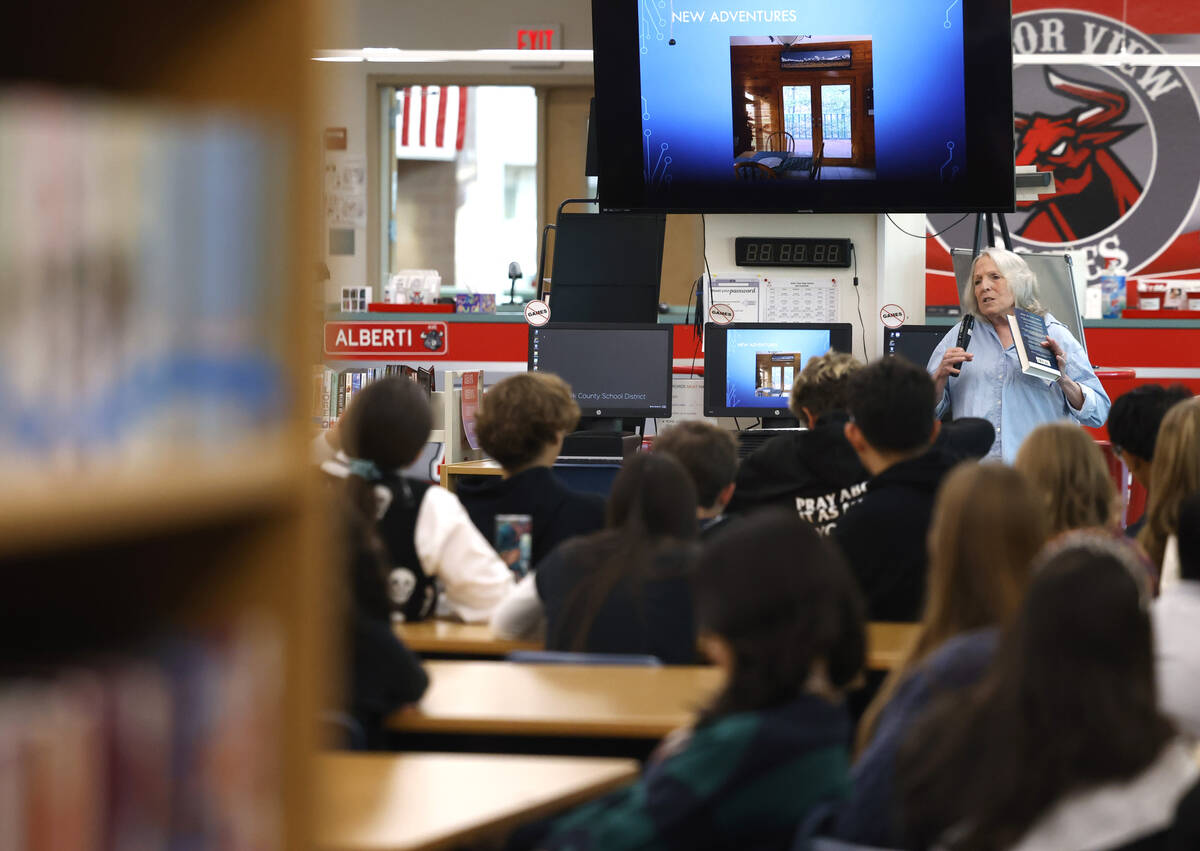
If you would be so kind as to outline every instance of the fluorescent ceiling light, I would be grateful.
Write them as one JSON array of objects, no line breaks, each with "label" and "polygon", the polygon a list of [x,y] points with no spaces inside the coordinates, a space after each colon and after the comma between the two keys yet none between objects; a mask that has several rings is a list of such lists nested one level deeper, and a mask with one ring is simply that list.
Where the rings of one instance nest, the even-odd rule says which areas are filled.
[{"label": "fluorescent ceiling light", "polygon": [[360,50],[319,50],[314,58],[318,61],[333,61],[342,62],[361,61],[395,63],[476,62],[491,62],[509,64],[591,63],[593,59],[593,50],[528,50],[506,49],[458,50],[413,50],[393,48],[364,48]]},{"label": "fluorescent ceiling light", "polygon": [[1013,65],[1086,65],[1111,67],[1116,66],[1139,66],[1200,67],[1200,54],[1168,53],[1139,53],[1061,54],[1039,53],[1035,54],[1013,54]]}]

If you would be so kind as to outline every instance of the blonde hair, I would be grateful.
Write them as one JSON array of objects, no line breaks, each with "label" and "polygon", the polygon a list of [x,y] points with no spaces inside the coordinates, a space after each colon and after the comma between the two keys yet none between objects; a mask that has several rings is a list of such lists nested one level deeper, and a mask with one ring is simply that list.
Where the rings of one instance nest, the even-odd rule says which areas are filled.
[{"label": "blonde hair", "polygon": [[874,734],[879,715],[906,678],[935,651],[954,636],[985,627],[1006,625],[1018,610],[1032,574],[1031,564],[1047,537],[1042,508],[1031,485],[1020,473],[999,463],[963,463],[949,473],[938,490],[928,536],[929,557],[925,608],[916,636],[903,662],[892,672],[865,713],[859,727],[858,747],[865,747]]},{"label": "blonde hair", "polygon": [[549,373],[528,372],[511,376],[499,382],[484,395],[476,415],[477,434],[482,448],[505,469],[510,471],[522,468],[537,458],[545,448],[556,441],[560,432],[571,432],[580,418],[580,410],[567,383],[557,376]]},{"label": "blonde hair", "polygon": [[1146,511],[1146,522],[1137,539],[1156,566],[1161,567],[1167,539],[1178,530],[1180,504],[1184,498],[1200,489],[1200,396],[1176,404],[1167,411],[1159,430],[1151,463],[1151,484]]},{"label": "blonde hair", "polygon": [[1014,465],[1015,469],[1026,476],[1040,496],[1051,536],[1070,530],[1096,527],[1109,528],[1116,523],[1118,511],[1118,496],[1101,451],[1090,435],[1077,425],[1066,421],[1041,424],[1030,433],[1020,447]]},{"label": "blonde hair", "polygon": [[802,409],[806,408],[815,419],[828,411],[845,409],[847,378],[865,365],[850,354],[831,351],[823,355],[811,357],[794,381],[789,400],[789,410],[803,422],[805,418]]},{"label": "blonde hair", "polygon": [[963,294],[962,305],[964,313],[970,313],[982,319],[975,295],[974,288],[975,267],[983,257],[990,257],[1006,280],[1012,292],[1016,306],[1041,315],[1047,313],[1038,300],[1038,289],[1036,277],[1026,261],[1017,253],[1000,248],[990,247],[983,250],[972,262],[968,284]]}]

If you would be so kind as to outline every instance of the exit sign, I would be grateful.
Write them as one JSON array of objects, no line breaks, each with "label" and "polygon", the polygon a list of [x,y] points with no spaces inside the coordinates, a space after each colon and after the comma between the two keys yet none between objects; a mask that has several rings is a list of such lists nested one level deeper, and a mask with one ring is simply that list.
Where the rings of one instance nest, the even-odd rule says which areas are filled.
[{"label": "exit sign", "polygon": [[513,27],[513,38],[516,49],[525,50],[552,50],[563,49],[561,37],[561,26],[556,24],[538,25]]}]

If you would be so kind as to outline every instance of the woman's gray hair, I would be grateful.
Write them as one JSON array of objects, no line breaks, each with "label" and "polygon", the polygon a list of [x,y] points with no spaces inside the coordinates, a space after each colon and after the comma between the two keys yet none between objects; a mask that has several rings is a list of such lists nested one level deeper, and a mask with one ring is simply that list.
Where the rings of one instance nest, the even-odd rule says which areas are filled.
[{"label": "woman's gray hair", "polygon": [[1039,302],[1036,277],[1026,262],[1019,254],[998,247],[990,247],[983,250],[972,264],[967,288],[963,296],[963,305],[964,312],[973,314],[982,319],[974,291],[975,266],[983,256],[987,256],[991,258],[1011,288],[1016,306],[1043,316],[1046,312]]}]

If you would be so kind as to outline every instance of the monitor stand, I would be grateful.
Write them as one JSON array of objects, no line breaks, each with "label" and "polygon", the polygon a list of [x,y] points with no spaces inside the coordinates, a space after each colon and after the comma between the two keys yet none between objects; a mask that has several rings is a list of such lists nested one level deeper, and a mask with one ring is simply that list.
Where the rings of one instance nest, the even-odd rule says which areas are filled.
[{"label": "monitor stand", "polygon": [[644,419],[600,417],[581,418],[579,429],[565,437],[559,458],[604,458],[623,459],[635,453],[641,445],[641,431],[644,427]]},{"label": "monitor stand", "polygon": [[790,416],[783,416],[779,417],[762,417],[760,430],[796,429],[799,425],[797,418]]}]

